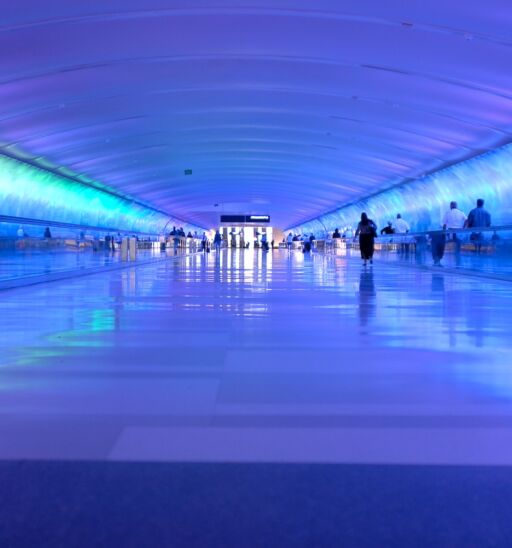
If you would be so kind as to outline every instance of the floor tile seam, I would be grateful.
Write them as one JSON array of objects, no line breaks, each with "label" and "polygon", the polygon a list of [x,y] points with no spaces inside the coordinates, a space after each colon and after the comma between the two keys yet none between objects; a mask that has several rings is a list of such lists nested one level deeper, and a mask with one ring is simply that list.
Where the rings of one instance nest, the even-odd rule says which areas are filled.
[{"label": "floor tile seam", "polygon": [[[120,432],[114,436],[117,438],[125,428],[149,429],[160,428],[184,429],[188,431],[209,429],[226,431],[231,430],[264,430],[268,433],[281,430],[300,430],[306,432],[310,430],[358,430],[377,429],[381,431],[390,430],[422,430],[433,429],[441,431],[446,430],[478,430],[489,431],[509,429],[512,418],[508,417],[497,424],[489,422],[497,417],[493,417],[474,423],[464,423],[463,419],[450,421],[447,416],[422,416],[411,419],[400,417],[386,417],[384,421],[381,416],[318,416],[313,419],[300,417],[278,417],[270,416],[239,419],[237,416],[220,416],[206,412],[202,414],[158,415],[145,416],[135,415],[101,414],[102,427],[118,428]],[[74,434],[90,430],[97,431],[98,414],[80,415],[74,414],[66,417],[72,420],[62,422],[62,416],[41,416],[38,420],[17,415],[12,426],[18,431],[24,428],[33,428],[66,431],[72,423]],[[4,439],[9,430],[8,425],[0,424],[0,430]]]},{"label": "floor tile seam", "polygon": [[[84,413],[41,412],[32,411],[26,414],[6,410],[0,423],[0,431],[4,434],[11,428],[46,428],[65,430],[72,424],[76,428],[97,428],[97,422],[100,418],[104,427],[141,428],[169,428],[184,429],[209,428],[227,430],[251,428],[265,431],[276,429],[304,429],[338,430],[376,427],[380,429],[411,428],[419,426],[423,428],[474,430],[510,430],[511,415],[459,415],[452,417],[449,413],[432,415],[426,414],[406,416],[393,414],[322,414],[306,415],[302,414],[292,415],[257,414],[243,415],[216,413],[206,410],[177,414],[173,412],[144,414],[137,412],[130,414],[118,412]],[[271,420],[276,424],[268,424]]]},{"label": "floor tile seam", "polygon": [[[405,415],[403,411],[392,409],[388,412],[383,412],[376,410],[365,412],[358,409],[357,412],[345,409],[333,410],[321,410],[317,413],[312,414],[303,409],[299,412],[275,410],[275,405],[266,406],[274,408],[269,412],[259,412],[253,409],[248,412],[238,412],[238,405],[234,404],[236,411],[230,411],[231,404],[221,402],[215,417],[219,419],[239,419],[246,418],[250,420],[261,419],[309,419],[313,420],[330,418],[357,419],[383,419],[390,420],[429,419],[465,420],[469,422],[473,421],[512,420],[512,408],[486,413],[481,410],[477,410],[467,414],[463,408],[458,409],[456,414],[452,412],[452,407],[448,404],[443,405],[439,412],[433,412],[427,409],[422,412],[415,412]],[[43,412],[33,410],[22,413],[18,411],[5,409],[0,418],[0,425],[5,421],[18,420],[22,421],[29,420],[37,422],[49,420],[72,421],[78,418],[91,419],[96,417],[98,413],[81,410],[67,411],[64,415],[61,411],[53,410],[47,410]],[[177,413],[172,410],[165,412],[153,412],[132,415],[144,421],[153,419],[192,417],[203,418],[211,412],[204,410],[198,410],[188,413]],[[100,412],[107,418],[124,420],[129,415],[124,411]],[[395,407],[394,404],[387,404],[380,407]],[[412,406],[399,404],[399,408]],[[352,407],[366,407],[357,404]]]},{"label": "floor tile seam", "polygon": [[[355,462],[431,464],[491,464],[512,465],[512,452],[501,453],[495,451],[509,436],[510,428],[475,428],[470,430],[458,428],[447,429],[443,428],[406,429],[398,427],[366,428],[282,428],[279,435],[267,428],[247,428],[243,426],[233,429],[224,427],[184,429],[168,427],[136,428],[126,427],[107,458],[111,460],[152,460],[175,461],[179,460],[196,461],[268,461],[288,462],[292,461],[309,462]],[[205,451],[197,454],[197,444],[199,439],[206,444]],[[475,440],[479,448],[475,451],[466,451],[475,446]],[[402,442],[397,445],[397,438]],[[267,446],[272,443],[272,450]]]}]

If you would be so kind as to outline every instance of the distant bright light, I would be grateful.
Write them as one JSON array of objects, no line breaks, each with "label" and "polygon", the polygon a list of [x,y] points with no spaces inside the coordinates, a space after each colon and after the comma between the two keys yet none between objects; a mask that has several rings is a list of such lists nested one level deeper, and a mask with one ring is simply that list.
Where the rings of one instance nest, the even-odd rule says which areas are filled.
[{"label": "distant bright light", "polygon": [[260,220],[269,221],[270,219],[271,218],[267,215],[250,215],[249,218],[252,221]]}]

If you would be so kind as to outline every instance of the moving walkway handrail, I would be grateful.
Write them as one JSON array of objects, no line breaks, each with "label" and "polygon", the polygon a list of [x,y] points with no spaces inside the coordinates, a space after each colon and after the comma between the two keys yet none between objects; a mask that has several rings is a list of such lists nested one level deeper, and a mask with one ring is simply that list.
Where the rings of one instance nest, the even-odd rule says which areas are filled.
[{"label": "moving walkway handrail", "polygon": [[[435,229],[430,229],[425,231],[419,232],[394,233],[390,234],[378,234],[376,238],[386,238],[388,239],[400,237],[409,237],[428,236],[434,233],[437,234],[451,234],[455,233],[468,234],[486,232],[493,232],[512,231],[512,225],[495,225],[497,226],[483,227],[474,227],[457,229],[453,228],[449,228],[445,229],[441,228]],[[335,239],[348,240],[352,240],[358,237],[351,235]],[[316,240],[335,240],[330,233],[327,238],[319,238]]]},{"label": "moving walkway handrail", "polygon": [[467,233],[469,234],[477,232],[487,232],[512,231],[512,225],[498,225],[496,226],[484,227],[456,228],[450,228],[442,229],[444,228],[432,229],[421,232],[411,232],[403,233],[383,234],[378,236],[387,236],[391,237],[396,236],[427,236],[433,233],[439,233],[437,234],[446,233]]}]

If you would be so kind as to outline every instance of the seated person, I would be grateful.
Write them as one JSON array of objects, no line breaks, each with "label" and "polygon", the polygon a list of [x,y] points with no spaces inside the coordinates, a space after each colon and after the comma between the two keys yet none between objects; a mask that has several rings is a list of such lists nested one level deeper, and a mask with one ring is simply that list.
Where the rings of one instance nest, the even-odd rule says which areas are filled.
[{"label": "seated person", "polygon": [[391,221],[388,221],[387,226],[385,227],[380,231],[381,235],[384,234],[392,234],[395,232],[393,228],[392,229],[392,225]]}]

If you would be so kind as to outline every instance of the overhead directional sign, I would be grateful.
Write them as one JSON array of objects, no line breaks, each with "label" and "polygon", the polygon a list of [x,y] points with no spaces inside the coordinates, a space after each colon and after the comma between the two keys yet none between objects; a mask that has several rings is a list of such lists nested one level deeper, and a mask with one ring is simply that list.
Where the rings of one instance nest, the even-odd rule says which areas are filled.
[{"label": "overhead directional sign", "polygon": [[221,223],[270,223],[270,215],[221,215],[220,220]]}]

